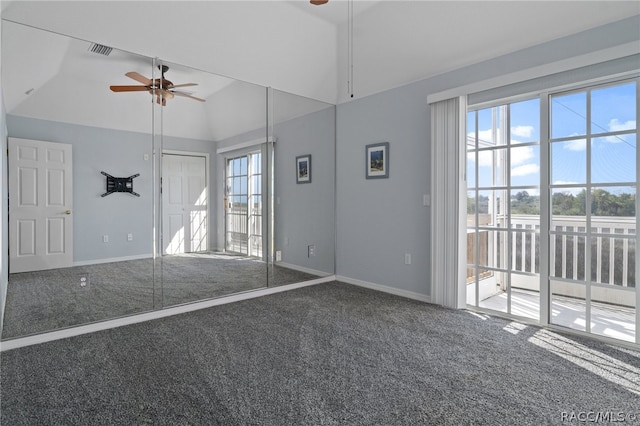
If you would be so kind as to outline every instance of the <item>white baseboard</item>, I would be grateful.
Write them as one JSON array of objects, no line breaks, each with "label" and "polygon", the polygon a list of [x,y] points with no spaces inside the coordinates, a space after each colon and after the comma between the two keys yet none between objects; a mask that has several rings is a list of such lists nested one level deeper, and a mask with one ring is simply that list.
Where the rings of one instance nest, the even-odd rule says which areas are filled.
[{"label": "white baseboard", "polygon": [[391,294],[427,303],[431,303],[430,296],[418,293],[391,287],[383,285],[360,280],[338,275],[334,278],[338,281],[366,288]]},{"label": "white baseboard", "polygon": [[151,254],[144,254],[140,255],[126,256],[114,258],[107,258],[90,260],[82,261],[74,261],[72,266],[87,266],[91,265],[109,263],[126,261],[144,259],[149,259],[154,256]]},{"label": "white baseboard", "polygon": [[54,331],[26,337],[0,341],[0,352],[18,348],[91,333],[166,317],[231,303],[260,297],[305,287],[323,283],[335,281],[335,275],[325,277],[298,283],[248,291],[214,299],[191,303],[130,316]]},{"label": "white baseboard", "polygon": [[307,273],[318,276],[323,276],[327,274],[327,272],[325,272],[292,264],[285,262],[276,262],[275,265],[289,269],[295,270],[301,272]]}]

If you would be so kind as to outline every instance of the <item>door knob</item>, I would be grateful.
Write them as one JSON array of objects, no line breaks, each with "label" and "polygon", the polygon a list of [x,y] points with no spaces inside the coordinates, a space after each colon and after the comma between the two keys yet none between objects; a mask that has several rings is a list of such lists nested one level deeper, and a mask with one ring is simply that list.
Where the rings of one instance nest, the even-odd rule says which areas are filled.
[{"label": "door knob", "polygon": [[70,215],[71,214],[71,210],[67,210],[64,212],[66,215]]}]

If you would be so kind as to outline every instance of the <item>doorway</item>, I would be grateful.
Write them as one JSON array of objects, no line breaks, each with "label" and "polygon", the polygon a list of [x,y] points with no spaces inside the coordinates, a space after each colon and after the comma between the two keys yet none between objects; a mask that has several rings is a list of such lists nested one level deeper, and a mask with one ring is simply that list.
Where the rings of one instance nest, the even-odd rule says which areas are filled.
[{"label": "doorway", "polygon": [[9,203],[10,273],[16,273],[69,267],[73,265],[72,175],[72,145],[68,144],[13,138],[8,139],[9,160]]},{"label": "doorway", "polygon": [[162,216],[163,254],[179,254],[209,251],[209,234],[208,230],[209,206],[208,200],[207,167],[208,162],[206,154],[164,152],[162,159]]},{"label": "doorway", "polygon": [[638,265],[637,241],[638,127],[639,78],[593,85],[555,93],[542,93],[537,96],[508,103],[497,103],[467,112],[467,305],[526,318],[583,332],[638,343],[640,339],[637,332],[639,297],[636,284]]}]

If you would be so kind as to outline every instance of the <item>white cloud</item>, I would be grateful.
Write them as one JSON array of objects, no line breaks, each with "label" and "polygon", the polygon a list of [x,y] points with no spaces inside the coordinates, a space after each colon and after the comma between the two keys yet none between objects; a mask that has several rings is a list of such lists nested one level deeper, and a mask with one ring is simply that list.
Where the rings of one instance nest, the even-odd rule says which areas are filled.
[{"label": "white cloud", "polygon": [[500,129],[496,129],[496,140],[494,140],[494,134],[492,129],[485,130],[478,130],[478,143],[479,147],[501,145],[500,138]]},{"label": "white cloud", "polygon": [[494,163],[493,162],[493,151],[479,151],[478,154],[479,163],[478,167],[493,167]]},{"label": "white cloud", "polygon": [[539,166],[536,164],[527,164],[516,167],[511,168],[511,176],[513,177],[518,176],[522,176],[539,173]]},{"label": "white cloud", "polygon": [[[610,120],[609,125],[609,131],[614,132],[619,131],[630,130],[635,129],[636,125],[636,120],[629,120],[625,122],[621,122],[615,118]],[[608,136],[604,138],[605,141],[611,143],[618,143],[625,142],[628,135],[617,135],[613,136]]]},{"label": "white cloud", "polygon": [[533,134],[534,130],[535,130],[533,126],[515,126],[511,128],[511,134],[519,137],[530,138]]},{"label": "white cloud", "polygon": [[616,131],[631,130],[635,128],[636,126],[636,121],[634,120],[629,120],[625,122],[621,122],[616,118],[614,118],[610,120],[609,125],[609,131]]},{"label": "white cloud", "polygon": [[[519,166],[523,166],[519,176],[530,173],[535,173],[539,171],[539,166],[536,164],[526,164],[531,160],[537,158],[533,147],[525,146],[526,147],[511,148],[511,162],[512,170],[516,170]],[[496,151],[478,151],[478,167],[500,167],[499,159],[494,165],[494,154],[503,153],[501,154],[506,155],[506,149],[502,150]],[[475,161],[475,153],[468,153],[467,156],[468,161],[473,162]],[[529,171],[525,173],[526,169]]]},{"label": "white cloud", "polygon": [[584,139],[577,139],[579,140],[575,140],[563,143],[563,149],[571,151],[585,151],[586,149],[586,140]]},{"label": "white cloud", "polygon": [[534,149],[530,146],[524,146],[526,147],[511,148],[511,163],[512,167],[520,165],[535,157]]}]

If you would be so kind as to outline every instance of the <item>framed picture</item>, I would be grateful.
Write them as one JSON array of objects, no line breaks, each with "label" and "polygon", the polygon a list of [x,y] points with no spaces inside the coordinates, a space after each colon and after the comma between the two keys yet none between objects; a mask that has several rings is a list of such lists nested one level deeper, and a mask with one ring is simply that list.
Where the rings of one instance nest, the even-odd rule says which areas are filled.
[{"label": "framed picture", "polygon": [[298,184],[305,183],[311,183],[311,154],[296,157],[296,181]]},{"label": "framed picture", "polygon": [[366,179],[389,178],[389,142],[379,143],[366,145]]}]

